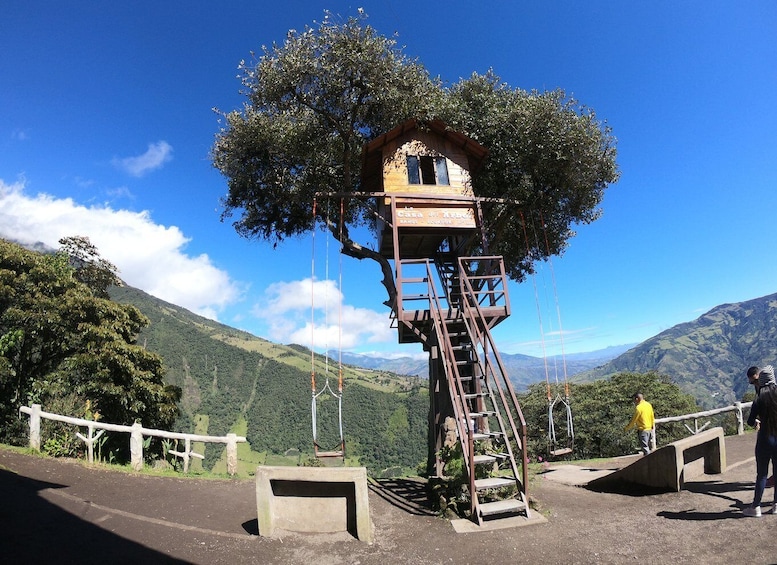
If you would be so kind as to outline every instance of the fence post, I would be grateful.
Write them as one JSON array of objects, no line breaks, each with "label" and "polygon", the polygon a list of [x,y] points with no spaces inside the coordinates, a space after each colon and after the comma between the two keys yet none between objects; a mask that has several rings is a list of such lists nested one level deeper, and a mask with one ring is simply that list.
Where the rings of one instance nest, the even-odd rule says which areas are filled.
[{"label": "fence post", "polygon": [[744,435],[743,416],[743,412],[741,402],[735,402],[737,425],[737,431],[738,435]]},{"label": "fence post", "polygon": [[143,467],[143,442],[142,425],[136,421],[131,427],[132,428],[130,440],[131,465],[134,471],[141,471]]},{"label": "fence post", "polygon": [[183,455],[183,467],[184,473],[188,473],[189,469],[189,465],[191,448],[191,439],[187,436],[185,439],[185,447]]},{"label": "fence post", "polygon": [[237,472],[237,447],[236,434],[232,433],[227,433],[227,440],[226,450],[227,454],[227,471],[230,476],[234,476]]},{"label": "fence post", "polygon": [[30,448],[40,452],[40,441],[41,437],[40,432],[40,420],[41,404],[32,404],[30,415],[30,435],[29,440],[30,444]]}]

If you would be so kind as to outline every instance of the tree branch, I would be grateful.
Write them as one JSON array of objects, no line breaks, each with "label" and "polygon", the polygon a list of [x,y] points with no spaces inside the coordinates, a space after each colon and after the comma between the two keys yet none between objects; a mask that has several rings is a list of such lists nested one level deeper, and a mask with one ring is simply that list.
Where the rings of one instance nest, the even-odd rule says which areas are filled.
[{"label": "tree branch", "polygon": [[360,244],[350,239],[346,226],[338,226],[328,218],[326,220],[327,226],[332,234],[343,246],[342,253],[347,256],[360,260],[369,259],[376,261],[380,266],[383,276],[381,283],[386,289],[388,296],[388,300],[384,301],[384,305],[394,309],[396,303],[397,293],[393,270],[388,260],[379,253]]}]

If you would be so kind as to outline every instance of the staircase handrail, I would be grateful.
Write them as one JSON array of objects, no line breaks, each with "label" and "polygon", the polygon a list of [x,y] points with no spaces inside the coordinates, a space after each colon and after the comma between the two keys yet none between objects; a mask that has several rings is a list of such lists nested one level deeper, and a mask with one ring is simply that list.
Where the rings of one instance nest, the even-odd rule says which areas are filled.
[{"label": "staircase handrail", "polygon": [[[486,382],[489,383],[488,376],[494,379],[499,396],[503,404],[515,440],[521,450],[522,456],[522,478],[525,489],[528,479],[528,455],[525,447],[527,442],[527,433],[526,422],[504,365],[490,331],[481,331],[480,324],[486,327],[485,317],[483,313],[476,293],[471,284],[468,276],[460,276],[460,282],[463,287],[462,297],[470,300],[463,300],[461,305],[465,321],[469,320],[470,332],[478,337],[477,343],[482,344],[483,350],[483,364],[485,371]],[[462,275],[467,275],[463,263],[473,258],[460,258],[459,262]],[[512,406],[520,422],[520,432],[510,409]],[[499,370],[495,372],[489,354],[489,348]],[[500,269],[501,284],[506,284],[504,270]],[[499,386],[497,375],[501,378],[503,386]],[[509,394],[509,402],[505,395],[505,389]],[[519,470],[513,468],[516,478]],[[510,457],[513,465],[515,457]]]},{"label": "staircase handrail", "polygon": [[[446,347],[439,347],[441,357],[446,374],[453,374],[453,379],[447,379],[450,397],[459,436],[462,446],[462,454],[464,461],[464,468],[468,471],[470,495],[472,502],[476,499],[476,493],[474,481],[475,475],[471,472],[474,468],[474,432],[470,427],[471,418],[469,409],[465,400],[465,392],[463,388],[458,367],[455,358],[451,358],[451,350]],[[444,309],[434,283],[430,262],[426,260],[430,299],[430,315],[435,328],[435,335],[441,336],[445,343],[450,343],[450,337],[447,326],[443,321],[443,313]],[[447,309],[451,309],[450,303]],[[453,386],[456,390],[450,390]]]}]

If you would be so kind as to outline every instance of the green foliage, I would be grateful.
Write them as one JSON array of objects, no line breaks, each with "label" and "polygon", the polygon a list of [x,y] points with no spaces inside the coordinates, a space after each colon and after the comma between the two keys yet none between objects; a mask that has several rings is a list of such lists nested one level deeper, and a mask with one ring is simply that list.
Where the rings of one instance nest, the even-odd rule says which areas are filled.
[{"label": "green foliage", "polygon": [[101,298],[108,298],[108,288],[112,286],[120,286],[122,282],[118,276],[116,266],[99,256],[98,250],[90,241],[88,237],[76,236],[59,239],[59,243],[62,247],[54,260],[58,261],[64,258],[69,266],[73,267],[73,274],[75,279],[89,287],[95,295]]},{"label": "green foliage", "polygon": [[473,189],[478,196],[497,198],[520,204],[520,212],[515,205],[488,204],[484,211],[490,254],[503,255],[509,277],[519,280],[533,271],[533,263],[563,252],[574,233],[573,225],[591,223],[600,216],[599,206],[607,186],[618,179],[615,139],[606,123],[600,122],[592,109],[583,106],[560,90],[549,92],[529,92],[507,86],[492,70],[483,75],[475,73],[449,88],[440,117],[453,129],[467,134],[489,150],[489,156],[473,180]]},{"label": "green foliage", "polygon": [[[76,436],[77,429],[72,425],[45,419],[41,419],[41,447],[43,452],[54,457],[69,457],[76,458],[82,456],[86,449],[86,444]],[[84,403],[78,395],[71,393],[55,398],[48,404],[47,409],[54,413],[65,414],[77,417],[83,417],[85,410]]]},{"label": "green foliage", "polygon": [[[234,225],[241,235],[260,238],[276,243],[288,237],[307,232],[313,227],[312,206],[313,194],[322,190],[349,192],[358,187],[363,143],[419,112],[440,91],[422,66],[401,53],[394,40],[381,36],[371,26],[361,26],[361,18],[351,18],[339,24],[328,15],[317,29],[306,28],[302,33],[290,31],[284,44],[267,47],[258,61],[241,62],[242,81],[249,100],[242,112],[234,111],[224,116],[227,126],[218,136],[212,151],[214,165],[228,178],[229,194],[225,200],[225,218],[238,210],[243,216]],[[346,212],[348,224],[370,219],[364,208],[350,204]]]},{"label": "green foliage", "polygon": [[[258,61],[240,63],[244,91],[248,99],[244,108],[224,115],[225,127],[220,131],[212,149],[212,162],[226,178],[229,188],[223,218],[240,215],[233,225],[240,235],[276,243],[324,224],[344,243],[344,253],[361,258],[381,259],[349,241],[349,227],[373,219],[366,207],[349,200],[343,213],[343,236],[338,235],[339,211],[313,210],[314,195],[322,190],[343,193],[360,191],[361,150],[365,144],[410,118],[439,119],[484,145],[491,154],[472,185],[476,195],[520,202],[525,216],[519,214],[515,204],[492,203],[483,210],[491,253],[503,254],[509,275],[520,281],[536,261],[564,250],[574,224],[595,221],[605,188],[618,179],[614,136],[592,111],[558,90],[548,93],[527,92],[507,86],[492,72],[476,74],[447,88],[419,63],[403,54],[394,41],[380,35],[359,16],[340,23],[328,17],[315,29],[307,27],[303,33],[290,31],[284,44],[265,48]],[[532,229],[542,229],[544,237],[524,236],[524,218]]]},{"label": "green foliage", "polygon": [[[137,420],[150,427],[167,427],[175,420],[180,390],[165,385],[161,358],[134,343],[137,334],[148,321],[136,307],[118,304],[103,296],[103,283],[112,280],[113,273],[100,275],[94,270],[103,265],[96,258],[96,251],[89,246],[73,267],[64,251],[54,255],[41,255],[0,239],[0,440],[17,443],[25,441],[18,414],[18,407],[26,403],[41,403],[46,411],[62,401],[73,406],[84,406],[87,402],[107,420],[113,423],[130,424]],[[80,281],[84,269],[93,272],[86,277],[92,286]],[[70,449],[60,437],[56,450]],[[70,416],[80,411],[61,412]]]},{"label": "green foliage", "polygon": [[[641,391],[653,406],[657,418],[692,413],[699,411],[694,398],[683,391],[667,377],[652,373],[619,373],[611,378],[598,380],[588,384],[570,385],[570,395],[575,433],[573,458],[580,459],[620,456],[635,452],[638,447],[635,432],[623,430],[632,417],[634,408],[632,397],[635,392]],[[529,455],[532,460],[548,456],[548,406],[545,383],[539,383],[530,387],[528,392],[519,398],[529,431]],[[681,423],[660,425],[657,441],[662,445],[688,435]],[[560,425],[556,420],[556,433],[558,441],[565,437],[566,425]]]}]

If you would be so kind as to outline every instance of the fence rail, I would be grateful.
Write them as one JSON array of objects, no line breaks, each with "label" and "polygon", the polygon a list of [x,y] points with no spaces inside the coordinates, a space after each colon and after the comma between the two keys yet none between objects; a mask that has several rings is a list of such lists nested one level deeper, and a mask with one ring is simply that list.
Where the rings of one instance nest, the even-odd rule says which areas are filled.
[{"label": "fence rail", "polygon": [[[709,420],[700,427],[697,420],[728,412],[736,412],[738,436],[744,434],[744,425],[743,410],[752,406],[752,402],[736,402],[735,404],[720,408],[689,414],[678,416],[659,418],[655,419],[655,425],[659,424],[677,422],[682,422],[688,431],[693,435],[703,431],[709,426],[710,422]],[[684,422],[687,420],[694,420],[693,430],[689,425]],[[652,449],[656,448],[656,434],[653,434],[653,442]]]},{"label": "fence rail", "polygon": [[20,413],[30,414],[30,447],[35,450],[40,451],[40,422],[41,418],[70,424],[88,429],[88,435],[84,436],[80,432],[76,432],[77,437],[86,443],[89,463],[94,463],[94,443],[106,431],[130,433],[130,443],[131,465],[133,470],[140,471],[143,466],[143,436],[157,437],[185,441],[185,451],[168,450],[168,453],[182,459],[184,466],[184,472],[188,472],[189,462],[192,457],[203,459],[203,455],[192,451],[191,442],[220,443],[226,444],[227,458],[227,473],[234,476],[237,472],[237,443],[243,443],[247,441],[245,437],[230,433],[225,436],[210,436],[184,433],[144,428],[140,423],[136,423],[131,426],[105,423],[66,416],[42,411],[40,405],[34,404],[30,407],[24,406],[20,407]]}]

